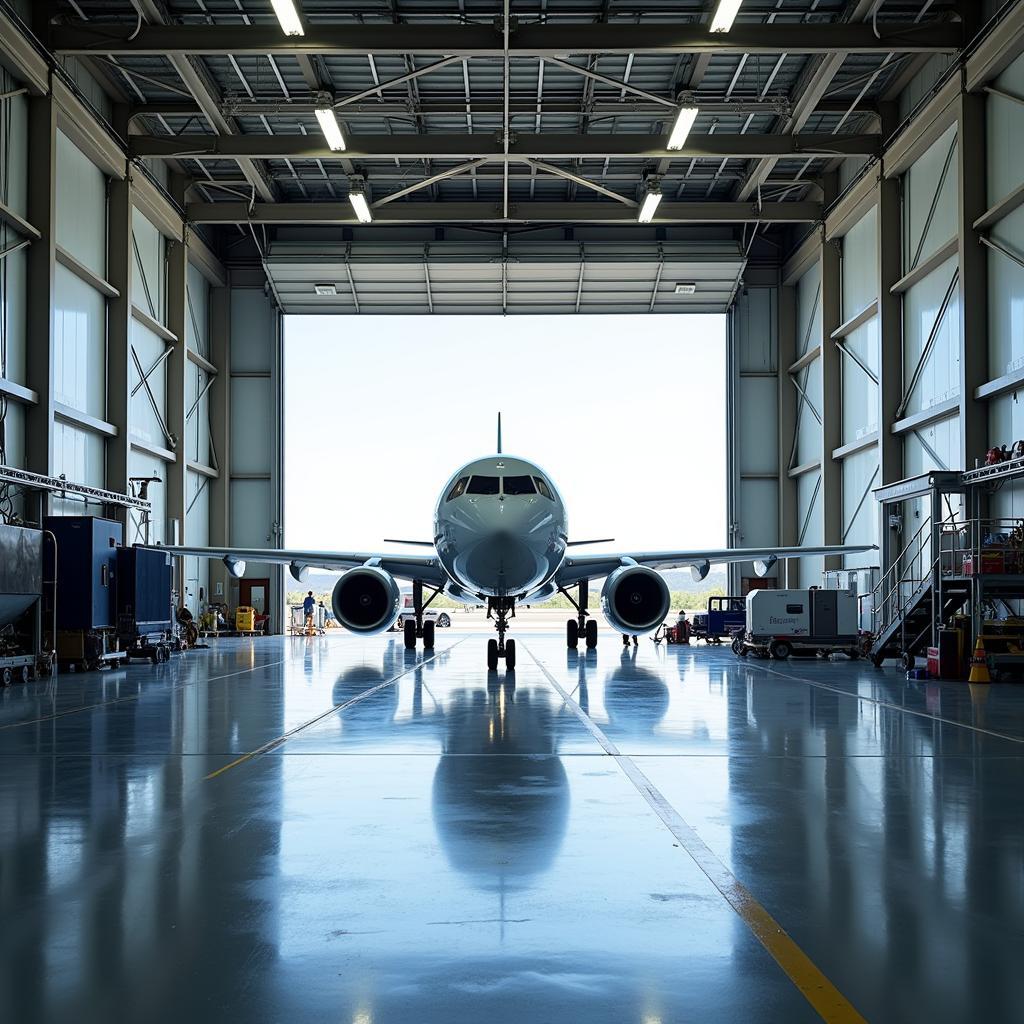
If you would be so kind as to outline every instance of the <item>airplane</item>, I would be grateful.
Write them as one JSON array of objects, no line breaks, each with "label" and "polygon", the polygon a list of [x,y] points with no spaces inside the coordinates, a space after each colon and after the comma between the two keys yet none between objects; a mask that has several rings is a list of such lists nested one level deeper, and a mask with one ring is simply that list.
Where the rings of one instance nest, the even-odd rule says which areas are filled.
[{"label": "airplane", "polygon": [[159,548],[174,555],[221,558],[232,576],[241,577],[248,561],[288,564],[295,579],[303,581],[310,568],[345,569],[332,592],[335,619],[352,633],[369,635],[385,632],[397,621],[403,602],[397,579],[412,581],[415,617],[403,623],[405,648],[434,648],[434,622],[424,619],[424,611],[440,593],[469,604],[484,604],[498,634],[487,644],[487,666],[493,672],[503,660],[506,671],[516,668],[515,640],[506,638],[517,604],[536,604],[562,593],[577,611],[566,623],[567,648],[577,648],[581,639],[589,650],[597,646],[598,624],[588,609],[589,582],[604,578],[600,607],[608,624],[623,636],[640,636],[656,630],[670,614],[670,590],[658,570],[689,567],[696,582],[706,578],[712,564],[752,561],[759,575],[766,575],[778,558],[849,554],[874,549],[875,545],[833,545],[802,547],[574,554],[572,548],[609,540],[570,541],[565,503],[549,475],[532,461],[503,454],[499,413],[496,454],[476,459],[457,469],[441,491],[434,513],[434,541],[396,541],[431,548],[431,553],[385,553],[201,547],[166,545]]}]

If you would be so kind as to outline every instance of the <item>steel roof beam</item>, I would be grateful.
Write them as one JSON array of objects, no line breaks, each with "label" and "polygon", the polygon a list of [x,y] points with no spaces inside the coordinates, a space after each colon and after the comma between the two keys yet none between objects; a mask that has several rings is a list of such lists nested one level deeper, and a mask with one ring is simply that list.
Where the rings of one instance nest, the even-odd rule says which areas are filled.
[{"label": "steel roof beam", "polygon": [[[872,156],[880,151],[879,135],[837,135],[821,134],[795,135],[718,134],[690,137],[681,150],[668,150],[666,135],[628,134],[593,134],[515,133],[507,151],[511,156],[561,159],[612,158],[653,159],[721,158]],[[132,136],[130,141],[132,156],[171,159],[335,159],[339,158],[319,137],[300,135],[268,135],[216,136],[192,134],[176,136]],[[349,135],[344,156],[350,159],[388,159],[505,158],[502,142],[492,134],[407,134],[395,135]]]},{"label": "steel roof beam", "polygon": [[[227,136],[232,134],[233,126],[220,110],[221,98],[207,79],[205,73],[195,65],[186,51],[176,54],[165,54],[214,131]],[[243,157],[237,161],[242,174],[250,184],[255,194],[265,201],[271,201],[274,197],[273,187],[256,164],[251,159]],[[157,24],[139,27],[159,31],[166,30],[170,27],[159,23],[163,20],[163,8],[152,0],[135,0],[141,18],[148,18]]]},{"label": "steel roof beam", "polygon": [[[274,116],[313,115],[318,105],[314,97],[302,96],[287,100],[264,97],[253,100],[229,99],[222,102],[221,111],[225,116]],[[695,94],[692,102],[706,114],[742,116],[750,112],[771,116],[788,116],[791,104],[782,98],[720,100]],[[592,119],[606,117],[638,117],[665,118],[666,101],[648,103],[628,99],[624,101],[597,102],[585,108]],[[345,117],[411,117],[415,113],[405,101],[361,101],[345,109]],[[131,118],[146,116],[193,116],[202,112],[195,103],[155,100],[131,107]],[[459,97],[422,99],[418,112],[425,116],[463,116],[468,105],[460,92]],[[580,115],[582,100],[563,97],[558,99],[544,98],[542,113]],[[469,106],[473,114],[502,114],[504,105],[501,99],[471,99]],[[535,95],[527,100],[510,99],[510,114],[536,116],[537,102]],[[849,108],[849,101],[826,100],[818,104],[815,113],[845,113]],[[877,107],[872,103],[860,103],[857,114],[878,117]]]},{"label": "steel roof beam", "polygon": [[[545,202],[511,203],[508,220],[501,218],[501,202],[427,203],[400,202],[374,209],[374,224],[546,223],[599,224],[636,224],[636,211],[617,203]],[[355,215],[348,203],[258,203],[252,209],[244,202],[188,203],[186,216],[190,222],[199,224],[358,225]],[[756,204],[703,202],[680,203],[662,202],[652,223],[659,225],[701,223],[738,223],[755,221],[785,223],[819,222],[823,214],[821,204],[809,202],[765,203],[759,209]]]},{"label": "steel roof beam", "polygon": [[[90,24],[52,27],[53,51],[66,55],[112,54],[122,56],[210,56],[321,55],[325,56],[425,54],[466,57],[503,57],[502,32],[489,25],[385,24],[312,24],[303,36],[284,36],[276,25],[145,25],[137,32],[125,23]],[[915,25],[882,21],[877,37],[869,24],[741,24],[726,33],[712,33],[704,25],[663,23],[627,24],[524,25],[511,32],[508,51],[512,57],[545,56],[563,57],[575,54],[667,54],[704,53],[721,54],[846,53],[883,54],[891,52],[953,53],[964,45],[959,23],[938,21]]]},{"label": "steel roof beam", "polygon": [[[785,132],[798,133],[814,113],[851,51],[838,47],[836,51],[807,65],[797,85],[791,112],[785,123]],[[776,160],[767,154],[750,169],[746,178],[736,190],[736,199],[745,200],[756,194],[759,187],[763,185],[774,168]],[[837,27],[847,31],[858,29],[862,26],[871,28],[863,22],[870,14],[877,0],[853,0],[847,8],[846,21]],[[894,48],[885,50],[883,56],[900,50]]]}]

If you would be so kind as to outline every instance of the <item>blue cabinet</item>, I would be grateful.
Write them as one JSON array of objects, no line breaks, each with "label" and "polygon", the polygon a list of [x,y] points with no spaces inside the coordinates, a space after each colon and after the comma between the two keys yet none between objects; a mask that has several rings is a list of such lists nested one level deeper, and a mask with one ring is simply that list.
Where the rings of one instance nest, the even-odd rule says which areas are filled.
[{"label": "blue cabinet", "polygon": [[116,579],[117,549],[123,539],[123,529],[120,523],[102,518],[85,516],[52,516],[45,519],[45,529],[52,532],[56,539],[56,566],[49,545],[45,545],[47,554],[46,579],[56,579],[56,613],[58,630],[86,630],[114,628],[116,624]]}]

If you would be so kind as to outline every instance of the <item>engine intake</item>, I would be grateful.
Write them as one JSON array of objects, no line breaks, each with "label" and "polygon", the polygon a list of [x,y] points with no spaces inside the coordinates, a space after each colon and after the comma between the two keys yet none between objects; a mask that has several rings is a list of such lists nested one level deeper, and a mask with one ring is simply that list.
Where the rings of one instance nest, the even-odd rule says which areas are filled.
[{"label": "engine intake", "polygon": [[401,594],[397,583],[391,575],[382,569],[370,566],[362,566],[348,571],[336,582],[332,595],[332,605],[335,617],[339,623],[351,632],[366,635],[381,633],[391,628],[398,616],[401,603]]},{"label": "engine intake", "polygon": [[609,575],[602,589],[601,598],[602,611],[606,619],[613,628],[624,634],[639,635],[652,631],[664,622],[670,611],[670,592],[663,578],[654,570],[641,566],[622,566]]}]

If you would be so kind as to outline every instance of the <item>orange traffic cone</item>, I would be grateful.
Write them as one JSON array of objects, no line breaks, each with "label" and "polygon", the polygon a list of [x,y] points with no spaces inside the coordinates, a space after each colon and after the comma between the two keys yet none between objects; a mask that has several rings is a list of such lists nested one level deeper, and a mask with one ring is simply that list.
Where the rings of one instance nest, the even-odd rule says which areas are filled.
[{"label": "orange traffic cone", "polygon": [[970,664],[970,671],[968,682],[972,684],[977,683],[991,683],[984,646],[983,639],[979,636],[976,642],[976,646]]}]

